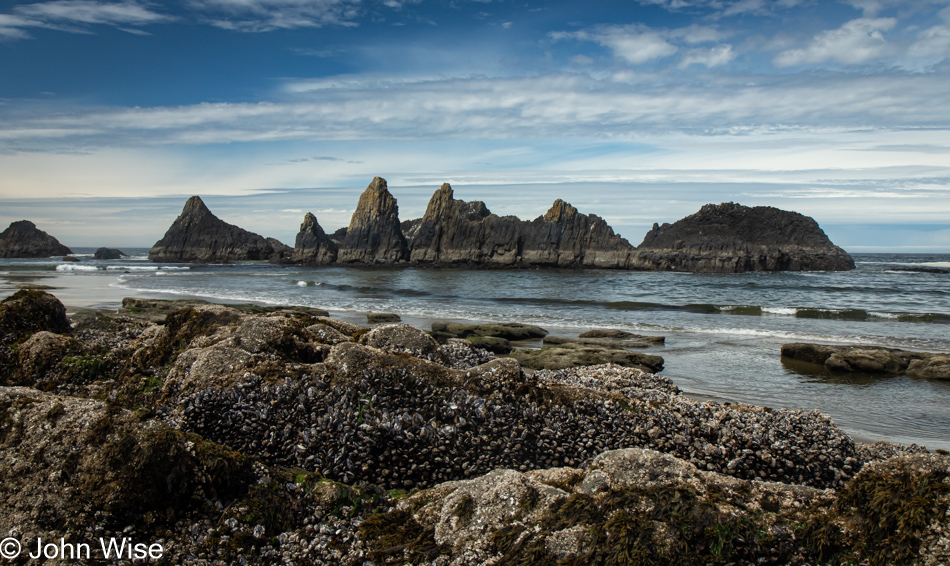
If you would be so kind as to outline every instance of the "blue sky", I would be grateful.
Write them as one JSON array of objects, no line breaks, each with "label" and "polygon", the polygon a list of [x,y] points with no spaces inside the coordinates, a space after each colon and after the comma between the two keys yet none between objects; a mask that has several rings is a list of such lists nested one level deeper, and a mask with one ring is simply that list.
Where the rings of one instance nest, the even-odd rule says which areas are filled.
[{"label": "blue sky", "polygon": [[359,194],[376,174],[387,178],[405,219],[421,216],[430,195],[443,182],[452,182],[457,198],[485,200],[491,211],[533,219],[559,197],[605,218],[635,245],[654,221],[673,221],[709,202],[730,201],[792,209],[815,217],[834,241],[851,251],[950,251],[950,0],[843,0],[637,0],[606,2],[463,0],[197,0],[137,1],[55,0],[0,3],[0,224],[27,217],[68,245],[149,246],[162,236],[188,196],[199,193],[222,219],[291,244],[305,211],[312,211],[329,231],[347,224]]}]

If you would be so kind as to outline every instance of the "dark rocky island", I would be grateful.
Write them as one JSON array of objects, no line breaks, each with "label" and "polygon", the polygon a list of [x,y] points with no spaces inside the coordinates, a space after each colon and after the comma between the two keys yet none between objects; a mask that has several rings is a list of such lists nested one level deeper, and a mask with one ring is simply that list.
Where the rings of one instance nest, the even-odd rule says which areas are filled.
[{"label": "dark rocky island", "polygon": [[451,186],[444,184],[433,195],[422,218],[400,222],[397,203],[383,178],[376,177],[361,195],[349,226],[328,235],[312,213],[306,213],[292,251],[274,240],[262,238],[216,219],[196,196],[189,200],[183,213],[149,255],[157,261],[195,261],[218,262],[242,259],[268,259],[274,262],[321,266],[337,264],[375,266],[457,266],[477,268],[535,268],[665,270],[728,273],[754,271],[847,270],[855,267],[848,253],[832,244],[813,218],[769,207],[750,208],[730,203],[704,206],[699,212],[670,225],[654,226],[638,249],[613,231],[603,218],[582,212],[559,198],[545,214],[531,221],[492,214],[483,202],[456,200]]},{"label": "dark rocky island", "polygon": [[73,253],[70,249],[59,242],[56,238],[37,228],[34,223],[27,220],[21,220],[10,224],[8,228],[0,234],[0,258],[43,258],[67,255]]},{"label": "dark rocky island", "polygon": [[269,260],[276,257],[289,257],[291,253],[290,248],[273,239],[268,239],[218,219],[206,206],[198,196],[192,196],[186,203],[181,214],[174,222],[161,240],[152,247],[149,253],[149,259],[156,262],[189,262],[222,263],[244,260]]},{"label": "dark rocky island", "polygon": [[747,207],[733,203],[725,203],[718,205],[705,205],[696,213],[672,224],[654,225],[638,248],[632,265],[634,269],[726,273],[734,273],[756,271],[837,271],[854,269],[854,263],[850,255],[832,243],[814,220],[798,213],[780,210],[772,207]]},{"label": "dark rocky island", "polygon": [[[939,564],[947,562],[950,455],[892,444],[857,445],[822,413],[695,401],[682,396],[668,377],[611,364],[526,373],[515,359],[499,358],[458,338],[437,339],[404,323],[365,328],[327,317],[318,310],[129,299],[120,313],[82,315],[69,322],[59,301],[42,291],[22,291],[0,304],[0,529],[25,543],[118,536],[163,543],[161,564],[465,564]],[[601,331],[587,339],[632,339]],[[537,330],[507,326],[513,337]]]},{"label": "dark rocky island", "polygon": [[99,247],[94,253],[94,259],[101,260],[116,260],[129,255],[117,249],[112,249],[104,247]]}]

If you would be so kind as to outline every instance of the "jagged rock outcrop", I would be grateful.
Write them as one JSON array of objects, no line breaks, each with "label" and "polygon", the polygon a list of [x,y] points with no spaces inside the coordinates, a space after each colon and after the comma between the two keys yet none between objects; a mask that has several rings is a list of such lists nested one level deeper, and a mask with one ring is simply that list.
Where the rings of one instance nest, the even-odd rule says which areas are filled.
[{"label": "jagged rock outcrop", "polygon": [[12,222],[9,227],[0,234],[0,258],[41,258],[71,254],[71,250],[59,242],[56,238],[37,228],[34,223],[27,220]]},{"label": "jagged rock outcrop", "polygon": [[408,260],[410,255],[406,240],[400,228],[397,200],[389,193],[385,179],[376,176],[360,197],[358,204],[339,250],[337,260],[341,263],[394,263]]},{"label": "jagged rock outcrop", "polygon": [[582,215],[571,205],[559,199],[545,215],[529,222],[510,216],[502,217],[492,214],[482,201],[467,202],[454,199],[452,187],[446,183],[432,196],[423,219],[402,223],[412,250],[411,257],[413,262],[443,264],[466,264],[480,266],[527,266],[623,268],[628,264],[633,248],[627,241],[614,233],[604,220],[594,215]]},{"label": "jagged rock outcrop", "polygon": [[705,205],[698,212],[672,224],[654,225],[639,247],[631,263],[631,268],[644,270],[731,273],[755,271],[834,271],[854,269],[854,262],[850,255],[832,243],[813,219],[798,213],[780,210],[772,207],[748,207],[733,203],[725,203],[717,205]]},{"label": "jagged rock outcrop", "polygon": [[522,260],[523,264],[577,268],[626,268],[635,249],[627,240],[614,233],[613,229],[601,217],[591,214],[581,214],[575,207],[558,198],[545,215],[523,225],[522,234]]},{"label": "jagged rock outcrop", "polygon": [[186,203],[181,214],[174,222],[162,238],[150,250],[149,259],[156,262],[194,262],[221,263],[244,260],[268,260],[281,252],[270,241],[259,235],[222,221],[213,214],[198,196],[192,196]]},{"label": "jagged rock outcrop", "polygon": [[291,258],[292,262],[310,265],[322,265],[334,263],[337,259],[339,249],[319,224],[316,217],[308,211],[305,216],[296,239]]},{"label": "jagged rock outcrop", "polygon": [[446,182],[431,198],[425,214],[418,224],[410,227],[412,253],[411,258],[413,262],[443,264],[465,264],[491,266],[510,266],[518,262],[519,254],[520,219],[512,216],[500,217],[491,213],[482,201],[467,202],[454,199],[451,187]]}]

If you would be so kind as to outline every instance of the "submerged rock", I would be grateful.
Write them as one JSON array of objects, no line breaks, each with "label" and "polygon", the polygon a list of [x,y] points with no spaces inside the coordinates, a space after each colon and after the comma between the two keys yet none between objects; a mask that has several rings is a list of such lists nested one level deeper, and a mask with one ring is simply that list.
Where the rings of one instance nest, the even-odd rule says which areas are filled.
[{"label": "submerged rock", "polygon": [[660,356],[645,354],[622,349],[593,345],[573,343],[564,343],[553,346],[545,346],[538,350],[517,348],[511,350],[511,356],[518,360],[523,366],[532,369],[563,369],[575,367],[611,363],[626,367],[638,368],[652,372],[660,371],[663,367],[664,361]]},{"label": "submerged rock", "polygon": [[149,259],[156,262],[192,262],[223,263],[246,260],[267,260],[286,252],[283,248],[278,249],[269,241],[261,236],[220,220],[210,211],[198,196],[192,196],[186,203],[180,216],[175,220],[162,239],[153,246],[149,253]]},{"label": "submerged rock", "polygon": [[42,258],[67,255],[73,253],[70,249],[59,242],[56,238],[37,228],[34,223],[27,220],[12,222],[9,227],[0,234],[0,258]]},{"label": "submerged rock", "polygon": [[892,375],[905,374],[910,376],[937,379],[950,379],[950,355],[924,352],[916,352],[890,348],[880,348],[864,346],[841,346],[805,343],[790,343],[782,346],[781,353],[783,358],[824,366],[828,371],[839,372]]},{"label": "submerged rock", "polygon": [[813,219],[795,212],[785,211],[770,207],[747,207],[733,203],[725,203],[718,205],[705,205],[696,213],[672,224],[654,225],[644,238],[631,262],[631,268],[644,270],[731,273],[755,271],[837,271],[854,269],[854,262],[850,255],[832,243]]},{"label": "submerged rock", "polygon": [[401,322],[401,318],[399,315],[392,313],[379,313],[369,312],[367,315],[367,324],[394,323]]},{"label": "submerged rock", "polygon": [[435,321],[431,327],[433,333],[461,338],[467,338],[473,336],[495,337],[510,340],[523,340],[544,338],[548,332],[540,327],[518,323],[482,324],[470,324]]},{"label": "submerged rock", "polygon": [[396,199],[389,193],[385,179],[376,176],[361,196],[340,246],[337,258],[340,263],[359,263],[370,264],[403,262],[409,259],[409,249],[400,227]]}]

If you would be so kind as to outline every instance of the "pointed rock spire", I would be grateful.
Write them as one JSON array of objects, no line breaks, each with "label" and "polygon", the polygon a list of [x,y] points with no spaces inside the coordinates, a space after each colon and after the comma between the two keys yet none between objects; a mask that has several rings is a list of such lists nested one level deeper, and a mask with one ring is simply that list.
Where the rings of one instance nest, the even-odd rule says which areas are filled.
[{"label": "pointed rock spire", "polygon": [[149,259],[158,262],[196,262],[219,263],[243,260],[264,260],[272,258],[277,252],[274,245],[261,236],[220,220],[210,211],[198,196],[193,196],[186,202],[181,214],[173,223],[162,239],[153,246],[149,253]]},{"label": "pointed rock spire", "polygon": [[338,254],[338,261],[342,263],[393,263],[409,260],[409,248],[400,227],[397,200],[389,193],[386,180],[376,176],[360,197]]},{"label": "pointed rock spire", "polygon": [[313,265],[323,265],[336,262],[338,253],[338,247],[325,232],[319,224],[316,217],[311,213],[307,211],[296,239],[292,257],[292,262]]}]

